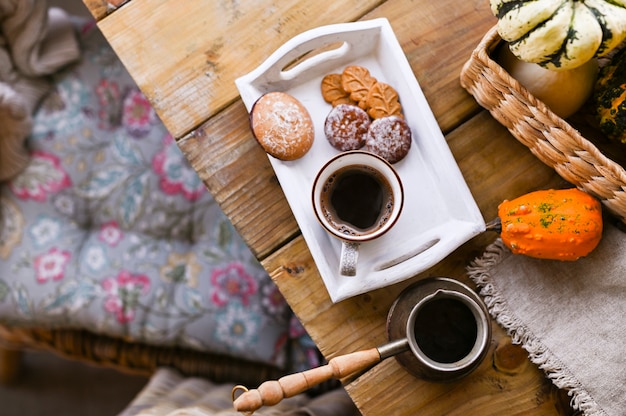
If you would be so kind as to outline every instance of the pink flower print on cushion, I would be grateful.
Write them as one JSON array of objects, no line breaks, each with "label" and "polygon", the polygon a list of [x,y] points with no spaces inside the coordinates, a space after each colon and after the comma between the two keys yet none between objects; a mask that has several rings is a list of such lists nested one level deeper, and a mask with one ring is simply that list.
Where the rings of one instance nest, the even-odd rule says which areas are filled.
[{"label": "pink flower print on cushion", "polygon": [[272,282],[269,283],[262,288],[263,299],[262,297],[262,305],[268,312],[272,316],[280,316],[284,314],[288,309],[286,301],[276,285]]},{"label": "pink flower print on cushion", "polygon": [[100,230],[98,235],[98,239],[106,244],[111,247],[115,247],[123,238],[123,233],[118,225],[116,221],[113,220],[108,222],[101,225]]},{"label": "pink flower print on cushion", "polygon": [[35,257],[34,262],[36,280],[40,283],[44,283],[50,280],[57,281],[64,277],[66,266],[72,254],[69,251],[61,250],[55,247]]},{"label": "pink flower print on cushion", "polygon": [[298,338],[308,333],[306,331],[299,320],[294,316],[293,315],[290,319],[289,328],[289,334],[291,338]]},{"label": "pink flower print on cushion", "polygon": [[218,268],[213,271],[211,275],[211,282],[214,287],[214,291],[211,297],[212,301],[219,306],[224,306],[233,298],[239,298],[244,306],[249,305],[249,297],[258,291],[258,283],[251,275],[247,273],[244,267],[241,263],[233,262],[222,268]]},{"label": "pink flower print on cushion", "polygon": [[206,188],[194,170],[189,165],[187,161],[170,134],[164,137],[162,150],[155,155],[152,161],[153,170],[160,178],[159,182],[161,190],[169,195],[181,194],[188,200],[192,202],[196,200],[206,192]]},{"label": "pink flower print on cushion", "polygon": [[138,138],[144,136],[149,132],[156,120],[156,113],[145,96],[138,90],[131,90],[125,98],[123,102],[122,123],[128,132],[133,136]]},{"label": "pink flower print on cushion", "polygon": [[67,187],[71,186],[71,179],[61,165],[60,161],[55,155],[40,151],[35,151],[32,156],[32,160],[25,170],[12,180],[9,184],[11,191],[20,199],[31,199],[40,202],[45,201],[48,194],[55,193]]},{"label": "pink flower print on cushion", "polygon": [[106,294],[104,305],[105,310],[110,313],[114,314],[119,323],[126,323],[131,322],[134,318],[136,309],[141,306],[139,300],[140,296],[148,293],[150,286],[150,281],[147,276],[138,274],[135,275],[123,269],[116,278],[107,278],[103,280],[102,286]]}]

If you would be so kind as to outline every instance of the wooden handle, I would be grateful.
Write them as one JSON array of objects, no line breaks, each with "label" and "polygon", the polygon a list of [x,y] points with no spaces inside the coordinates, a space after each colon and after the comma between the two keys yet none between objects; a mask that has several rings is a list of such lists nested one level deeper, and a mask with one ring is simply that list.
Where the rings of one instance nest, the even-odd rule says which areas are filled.
[{"label": "wooden handle", "polygon": [[241,412],[253,412],[263,406],[270,406],[275,405],[285,398],[291,397],[303,392],[308,389],[332,378],[344,378],[356,372],[363,371],[380,362],[381,358],[377,347],[372,349],[356,352],[336,357],[330,360],[327,365],[285,376],[277,380],[266,381],[257,388],[243,393],[233,402],[235,410]]}]

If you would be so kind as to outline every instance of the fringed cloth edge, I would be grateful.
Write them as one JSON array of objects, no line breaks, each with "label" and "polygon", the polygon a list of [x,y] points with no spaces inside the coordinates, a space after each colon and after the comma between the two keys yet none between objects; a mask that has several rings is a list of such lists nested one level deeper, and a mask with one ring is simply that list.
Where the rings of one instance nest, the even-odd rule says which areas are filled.
[{"label": "fringed cloth edge", "polygon": [[506,301],[502,298],[490,273],[491,269],[501,262],[506,254],[510,253],[500,238],[487,247],[482,256],[472,261],[466,269],[470,278],[480,288],[480,293],[490,313],[497,323],[503,327],[511,338],[513,343],[520,345],[528,352],[530,360],[540,368],[553,383],[558,388],[566,390],[571,398],[571,403],[573,408],[584,412],[585,416],[603,416],[607,415],[570,371],[533,333],[530,329],[511,312]]}]

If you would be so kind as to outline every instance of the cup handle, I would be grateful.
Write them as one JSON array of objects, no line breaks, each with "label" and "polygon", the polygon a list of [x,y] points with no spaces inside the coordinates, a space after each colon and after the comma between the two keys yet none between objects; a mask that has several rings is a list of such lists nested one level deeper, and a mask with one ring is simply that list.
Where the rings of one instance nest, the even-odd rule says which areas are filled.
[{"label": "cup handle", "polygon": [[340,260],[340,274],[346,276],[356,276],[356,269],[359,252],[359,243],[344,241],[343,240],[342,245]]}]

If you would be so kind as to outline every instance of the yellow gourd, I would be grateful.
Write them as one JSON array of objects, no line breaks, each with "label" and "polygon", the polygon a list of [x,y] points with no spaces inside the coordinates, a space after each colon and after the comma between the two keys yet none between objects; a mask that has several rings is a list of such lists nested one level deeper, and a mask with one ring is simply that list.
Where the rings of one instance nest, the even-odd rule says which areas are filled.
[{"label": "yellow gourd", "polygon": [[524,62],[513,55],[507,46],[503,45],[498,53],[496,60],[509,74],[521,84],[535,97],[547,105],[551,111],[562,118],[566,118],[577,112],[592,94],[599,69],[597,59],[593,59],[571,70],[554,71],[546,69],[535,63]]}]

